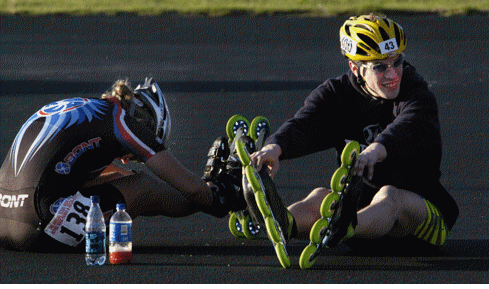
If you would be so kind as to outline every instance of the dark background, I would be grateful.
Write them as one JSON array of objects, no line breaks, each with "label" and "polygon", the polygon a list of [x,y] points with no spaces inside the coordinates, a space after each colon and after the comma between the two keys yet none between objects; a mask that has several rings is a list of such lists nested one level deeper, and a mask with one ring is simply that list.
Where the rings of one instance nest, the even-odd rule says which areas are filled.
[{"label": "dark background", "polygon": [[[121,16],[71,17],[67,16],[17,17],[0,17],[0,120],[0,160],[4,159],[16,133],[27,118],[45,104],[55,100],[77,96],[96,97],[109,89],[118,78],[128,78],[135,86],[147,76],[155,77],[166,94],[172,116],[173,126],[169,149],[186,166],[198,175],[202,174],[208,148],[216,137],[225,134],[226,119],[235,114],[241,114],[251,119],[258,115],[267,116],[274,130],[294,114],[310,91],[326,79],[346,72],[348,67],[339,50],[339,28],[347,17],[309,18],[287,16],[263,17],[240,16],[219,18],[205,17],[185,17],[169,15],[158,17]],[[301,271],[297,261],[307,241],[293,241],[288,248],[293,264],[290,270],[282,270],[268,239],[253,241],[233,237],[227,228],[227,218],[217,219],[201,213],[182,219],[159,217],[135,219],[133,227],[135,265],[125,266],[87,267],[82,254],[51,254],[10,252],[0,248],[0,283],[318,283],[487,283],[489,264],[489,215],[487,143],[489,131],[489,82],[487,15],[443,17],[428,14],[416,15],[388,15],[403,26],[408,37],[407,58],[425,78],[438,98],[444,153],[442,164],[442,182],[459,204],[461,212],[447,243],[438,253],[401,256],[365,256],[351,251],[343,245],[320,256],[312,270]],[[286,204],[300,200],[316,187],[329,185],[329,180],[336,167],[333,151],[327,151],[296,160],[284,161],[275,181]]]}]

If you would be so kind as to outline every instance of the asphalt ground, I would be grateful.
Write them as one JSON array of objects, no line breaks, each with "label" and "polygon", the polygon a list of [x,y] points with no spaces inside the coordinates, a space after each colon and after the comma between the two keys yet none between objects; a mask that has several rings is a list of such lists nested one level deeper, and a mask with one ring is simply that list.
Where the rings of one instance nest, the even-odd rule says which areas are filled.
[{"label": "asphalt ground", "polygon": [[[267,116],[274,130],[298,109],[309,92],[326,79],[346,72],[348,66],[339,51],[338,29],[347,17],[307,18],[290,16],[260,17],[241,16],[217,18],[168,16],[158,17],[116,16],[69,17],[65,16],[27,17],[0,17],[0,50],[0,127],[1,131],[0,158],[4,159],[12,141],[24,121],[41,106],[51,101],[76,96],[98,96],[109,88],[116,79],[127,78],[135,84],[150,75],[160,83],[168,98],[173,120],[173,128],[169,148],[186,167],[200,175],[206,162],[206,153],[215,137],[223,135],[226,119],[235,114],[241,114],[251,119],[258,115]],[[442,182],[460,205],[460,215],[445,246],[436,252],[404,254],[404,247],[395,255],[357,253],[342,245],[323,254],[310,271],[299,270],[298,259],[307,241],[292,241],[288,249],[294,266],[288,270],[282,269],[268,239],[249,240],[234,238],[227,228],[227,218],[216,219],[201,213],[186,218],[148,217],[135,219],[133,225],[134,265],[92,267],[86,266],[83,253],[22,253],[0,249],[0,283],[289,283],[489,283],[489,205],[488,156],[489,114],[488,15],[442,17],[429,15],[390,15],[403,26],[408,36],[407,58],[425,78],[438,98],[444,149]],[[296,160],[285,161],[275,180],[286,204],[302,199],[315,187],[327,186],[336,167],[333,151],[327,151]]]}]

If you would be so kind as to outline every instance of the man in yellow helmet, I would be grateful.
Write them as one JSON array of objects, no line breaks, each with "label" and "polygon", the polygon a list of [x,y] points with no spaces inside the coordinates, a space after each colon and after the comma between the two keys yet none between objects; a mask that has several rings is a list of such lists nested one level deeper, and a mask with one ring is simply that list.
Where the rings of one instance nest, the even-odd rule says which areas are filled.
[{"label": "man in yellow helmet", "polygon": [[[353,247],[378,245],[382,248],[394,247],[400,249],[426,244],[439,246],[444,243],[458,216],[458,206],[440,182],[440,166],[442,154],[442,147],[436,98],[424,80],[405,59],[406,37],[402,27],[390,19],[373,15],[350,17],[340,29],[340,41],[342,54],[347,58],[350,70],[337,78],[327,80],[313,91],[305,100],[304,105],[269,138],[263,149],[251,155],[257,170],[267,166],[273,179],[279,169],[279,161],[296,158],[332,148],[341,153],[346,144],[352,140],[359,142],[362,149],[352,170],[353,175],[361,177],[356,189],[360,191],[352,220],[355,234],[345,234],[340,240]],[[293,221],[280,224],[283,231],[290,231],[288,236],[307,239],[314,223],[321,218],[320,207],[324,198],[331,193],[330,189],[321,187],[314,190],[304,199],[285,208],[279,201],[271,209],[278,212],[288,210],[293,217]],[[277,194],[272,190],[267,194]]]}]

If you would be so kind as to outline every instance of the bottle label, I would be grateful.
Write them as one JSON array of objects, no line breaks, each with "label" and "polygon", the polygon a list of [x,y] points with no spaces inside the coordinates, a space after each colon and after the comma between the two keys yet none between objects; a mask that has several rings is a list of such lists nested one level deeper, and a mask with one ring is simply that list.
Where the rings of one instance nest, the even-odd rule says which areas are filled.
[{"label": "bottle label", "polygon": [[110,242],[131,242],[132,240],[132,224],[130,223],[110,223]]},{"label": "bottle label", "polygon": [[106,241],[106,237],[105,232],[90,232],[86,234],[86,253],[91,254],[104,254],[106,251],[105,245]]}]

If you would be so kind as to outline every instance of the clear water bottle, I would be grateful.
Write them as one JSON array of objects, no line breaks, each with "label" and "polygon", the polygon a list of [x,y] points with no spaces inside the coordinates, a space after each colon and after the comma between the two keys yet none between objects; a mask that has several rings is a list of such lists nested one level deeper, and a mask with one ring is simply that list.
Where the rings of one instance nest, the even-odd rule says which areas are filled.
[{"label": "clear water bottle", "polygon": [[86,233],[86,257],[85,257],[87,265],[103,265],[106,260],[106,227],[104,218],[99,204],[100,202],[99,196],[91,196],[91,206],[89,210],[85,229]]},{"label": "clear water bottle", "polygon": [[116,205],[117,211],[110,220],[110,228],[109,251],[109,260],[111,264],[127,264],[132,262],[132,219],[126,211],[126,204],[120,203]]}]

